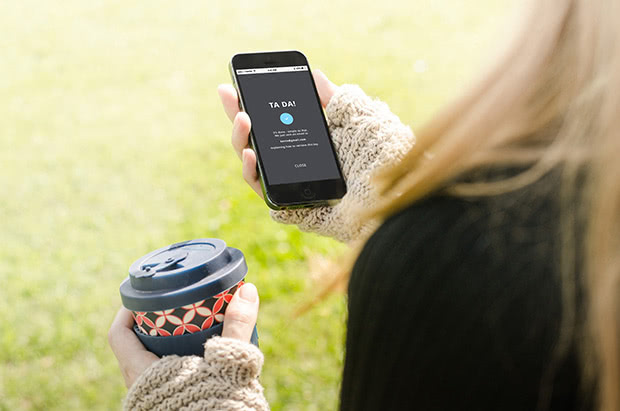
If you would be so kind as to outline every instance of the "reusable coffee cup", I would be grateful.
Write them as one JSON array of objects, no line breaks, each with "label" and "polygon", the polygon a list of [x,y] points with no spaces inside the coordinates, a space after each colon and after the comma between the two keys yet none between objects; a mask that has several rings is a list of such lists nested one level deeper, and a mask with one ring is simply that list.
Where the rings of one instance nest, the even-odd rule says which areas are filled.
[{"label": "reusable coffee cup", "polygon": [[[238,249],[227,247],[225,241],[218,239],[198,239],[174,244],[154,251],[136,260],[129,269],[129,277],[120,285],[120,292],[123,305],[131,311],[135,321],[134,330],[140,340],[148,350],[159,356],[175,354],[180,355],[204,355],[204,344],[207,339],[222,332],[225,311],[235,292],[242,284],[248,270],[243,253]],[[251,342],[258,346],[258,335],[255,327]]]}]

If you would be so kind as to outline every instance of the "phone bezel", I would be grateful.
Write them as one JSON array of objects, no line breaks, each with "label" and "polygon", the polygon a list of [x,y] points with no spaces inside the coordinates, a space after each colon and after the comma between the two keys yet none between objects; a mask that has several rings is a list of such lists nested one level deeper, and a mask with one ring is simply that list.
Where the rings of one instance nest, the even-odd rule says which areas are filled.
[{"label": "phone bezel", "polygon": [[308,66],[307,72],[315,94],[316,102],[319,106],[324,127],[329,137],[329,141],[333,158],[336,163],[340,177],[337,179],[308,181],[296,183],[270,185],[266,176],[261,159],[260,152],[256,143],[253,129],[250,130],[250,143],[257,155],[257,167],[265,200],[270,207],[275,209],[304,207],[324,204],[331,200],[336,200],[342,198],[346,192],[346,187],[341,168],[322,109],[317,89],[306,57],[301,52],[294,50],[290,51],[263,52],[253,53],[240,53],[233,56],[230,62],[229,68],[239,97],[240,108],[245,111],[243,92],[238,85],[236,70],[241,69],[304,65]]}]

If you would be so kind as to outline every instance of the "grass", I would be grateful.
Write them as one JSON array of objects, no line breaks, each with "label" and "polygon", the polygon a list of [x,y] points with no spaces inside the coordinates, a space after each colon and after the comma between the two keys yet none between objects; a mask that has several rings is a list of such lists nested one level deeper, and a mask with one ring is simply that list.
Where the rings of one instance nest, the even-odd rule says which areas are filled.
[{"label": "grass", "polygon": [[133,260],[153,249],[191,238],[218,237],[245,251],[250,269],[248,279],[258,286],[262,301],[259,323],[261,347],[267,358],[261,379],[273,409],[336,409],[343,352],[345,297],[332,296],[301,318],[292,319],[293,310],[319,286],[308,277],[308,255],[338,256],[346,249],[333,241],[271,222],[265,205],[242,182],[239,162],[229,146],[230,125],[221,108],[215,90],[219,83],[228,82],[227,61],[238,51],[293,49],[304,50],[313,67],[321,68],[335,83],[359,83],[368,93],[386,100],[403,121],[416,126],[468,82],[488,48],[506,9],[507,1],[480,0],[428,1],[289,2],[275,1],[206,2],[202,1],[129,3],[118,1],[84,1],[45,2],[30,0],[0,4],[0,24],[4,33],[0,43],[0,264],[0,410],[118,409],[126,391],[106,339],[107,329],[120,303],[118,288]]}]

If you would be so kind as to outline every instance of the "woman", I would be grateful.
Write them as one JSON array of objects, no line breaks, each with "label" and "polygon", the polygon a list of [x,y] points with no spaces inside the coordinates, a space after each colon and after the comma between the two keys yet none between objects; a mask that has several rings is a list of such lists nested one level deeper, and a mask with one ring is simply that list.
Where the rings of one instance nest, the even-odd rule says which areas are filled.
[{"label": "woman", "polygon": [[[469,91],[443,110],[420,132],[412,149],[413,136],[383,104],[370,99],[354,86],[335,87],[319,72],[315,77],[350,190],[338,207],[272,213],[274,219],[349,241],[359,239],[363,244],[356,260],[335,283],[348,280],[348,324],[340,409],[585,409],[620,410],[620,115],[620,28],[620,2],[613,0],[536,0],[513,40],[491,69]],[[258,351],[247,343],[258,307],[256,288],[244,285],[226,312],[224,337],[207,341],[205,359],[168,357],[158,361],[141,348],[130,330],[131,318],[122,310],[110,330],[110,341],[131,388],[125,406],[137,409],[187,407],[225,409],[268,408],[257,379],[263,359]],[[243,162],[243,177],[259,193],[253,152],[247,148],[249,117],[237,111],[235,91],[226,85],[219,90],[227,113],[234,122],[232,143]],[[182,382],[191,380],[203,383],[201,392]],[[354,220],[350,210],[371,209]],[[372,186],[367,179],[379,169]]]}]

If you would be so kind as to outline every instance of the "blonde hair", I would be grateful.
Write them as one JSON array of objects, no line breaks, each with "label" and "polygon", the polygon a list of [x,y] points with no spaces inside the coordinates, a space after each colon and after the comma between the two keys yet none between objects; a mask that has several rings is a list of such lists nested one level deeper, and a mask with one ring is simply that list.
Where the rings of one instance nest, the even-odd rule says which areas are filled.
[{"label": "blonde hair", "polygon": [[[620,111],[620,2],[613,0],[534,0],[509,46],[494,61],[494,65],[466,93],[446,107],[417,134],[417,144],[400,163],[384,171],[375,179],[384,200],[366,217],[381,220],[441,187],[456,195],[494,195],[527,186],[558,165],[562,169],[564,206],[562,275],[565,306],[560,334],[560,344],[571,338],[575,316],[574,307],[574,246],[582,243],[574,238],[574,219],[577,213],[573,205],[577,171],[586,173],[585,187],[579,194],[588,196],[586,213],[587,233],[585,244],[586,266],[585,284],[588,294],[587,326],[591,344],[583,364],[592,364],[600,393],[598,405],[603,410],[620,410]],[[456,177],[475,168],[521,164],[527,171],[500,181],[464,183],[449,183]],[[332,285],[342,287],[353,264],[349,262]]]}]

